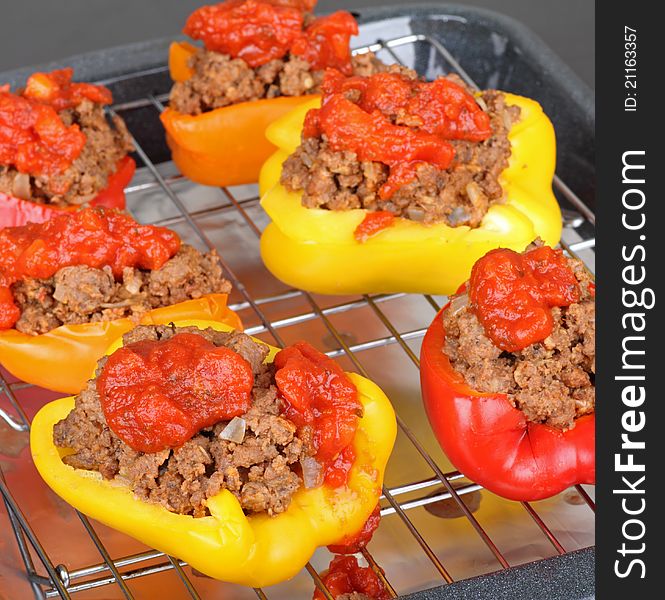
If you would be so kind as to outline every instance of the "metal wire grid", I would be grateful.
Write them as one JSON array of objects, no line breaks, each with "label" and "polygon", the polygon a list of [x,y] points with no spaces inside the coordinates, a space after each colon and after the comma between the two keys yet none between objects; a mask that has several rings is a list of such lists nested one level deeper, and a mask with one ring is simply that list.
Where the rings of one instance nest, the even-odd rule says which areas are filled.
[{"label": "metal wire grid", "polygon": [[[405,294],[365,295],[361,298],[322,308],[310,293],[294,289],[270,297],[254,298],[222,257],[226,275],[244,300],[232,306],[234,310],[251,309],[262,324],[245,330],[251,334],[269,333],[279,347],[285,345],[278,329],[319,318],[339,347],[327,353],[331,357],[346,356],[361,375],[368,376],[367,371],[359,356],[363,351],[392,344],[399,345],[413,365],[419,369],[419,360],[407,341],[424,336],[425,327],[400,333],[380,305]],[[200,597],[194,585],[183,569],[184,562],[154,550],[112,559],[90,521],[84,515],[77,513],[85,529],[101,555],[102,561],[94,565],[70,570],[63,565],[54,565],[11,493],[0,469],[0,489],[35,598],[69,597],[74,593],[114,583],[126,599],[134,597],[127,584],[129,580],[169,570],[175,571],[188,595],[196,600]],[[473,482],[457,486],[452,483],[464,477],[458,471],[444,472],[398,414],[399,428],[432,471],[433,476],[401,486],[383,489],[382,517],[396,513],[445,582],[454,582],[449,572],[407,514],[407,510],[444,500],[453,500],[502,569],[510,568],[507,560],[462,499],[463,495],[482,489]],[[225,203],[191,213],[173,188],[180,176],[164,177],[139,144],[134,140],[137,153],[153,180],[127,188],[128,195],[154,187],[163,191],[179,212],[178,216],[154,222],[163,226],[185,222],[208,250],[215,247],[196,220],[221,210],[236,210],[258,239],[261,230],[246,208],[257,203],[258,197],[239,200],[226,188],[221,189]],[[368,306],[391,335],[350,345],[328,317]],[[409,35],[389,40],[379,40],[374,44],[357,49],[356,53],[386,51],[396,62],[402,62],[395,52],[396,48],[417,43],[428,43],[470,86],[479,89],[452,54],[437,40],[425,35]],[[585,220],[594,225],[594,214],[565,183],[555,176],[554,186],[574,209],[564,209],[564,223],[569,231],[578,228]],[[14,416],[0,407],[0,416],[16,431],[29,431],[29,420],[14,392],[29,385],[21,382],[8,383],[0,373],[0,392],[14,409]],[[270,320],[262,306],[300,297],[306,300],[310,310],[279,320]],[[522,501],[523,507],[559,555],[567,551],[531,504]],[[114,106],[110,111],[119,113],[139,107],[151,106],[161,113],[165,96],[148,97]],[[595,248],[595,238],[576,235],[574,243],[560,242],[569,255]],[[366,548],[361,554],[384,582],[392,597],[398,596],[389,580],[391,574],[385,574]],[[316,586],[328,600],[333,600],[315,568],[308,562],[306,569]],[[400,496],[443,486],[444,491],[400,503]],[[595,512],[595,503],[583,487],[575,487],[591,510]],[[33,552],[44,566],[48,577],[39,574],[34,566]],[[435,312],[442,306],[434,297],[426,294],[425,299]],[[255,589],[257,598],[268,598],[263,590]],[[140,76],[135,73],[126,77]]]}]

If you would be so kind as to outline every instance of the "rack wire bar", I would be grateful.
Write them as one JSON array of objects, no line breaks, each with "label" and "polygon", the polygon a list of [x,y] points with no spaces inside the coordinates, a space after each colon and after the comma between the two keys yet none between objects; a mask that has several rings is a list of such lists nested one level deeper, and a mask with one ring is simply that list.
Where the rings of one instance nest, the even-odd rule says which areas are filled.
[{"label": "rack wire bar", "polygon": [[109,554],[90,522],[88,518],[77,511],[77,513],[81,520],[86,530],[92,539],[99,552],[111,571],[115,582],[117,583],[127,600],[133,600],[134,597],[122,576],[120,574],[115,564]]},{"label": "rack wire bar", "polygon": [[[114,560],[114,563],[117,568],[121,568],[142,562],[152,560],[166,556],[165,554],[159,551],[153,550],[151,551],[139,553],[122,558]],[[89,577],[110,570],[108,565],[104,562],[98,564],[65,572],[67,577],[71,581],[81,578]]]},{"label": "rack wire bar", "polygon": [[[169,562],[167,562],[157,565],[123,572],[121,575],[122,580],[126,582],[139,577],[149,576],[171,570],[175,567]],[[71,594],[106,586],[117,582],[114,575],[106,577],[84,582],[67,587],[67,591]],[[60,593],[56,590],[50,589],[45,592],[46,598],[57,597]]]},{"label": "rack wire bar", "polygon": [[[358,372],[367,377],[368,371],[357,354],[396,343],[414,367],[419,368],[419,358],[408,342],[422,338],[427,328],[422,327],[400,332],[380,306],[401,298],[407,294],[367,295],[322,308],[311,293],[292,289],[270,296],[254,298],[222,256],[222,267],[243,300],[230,306],[235,310],[251,309],[261,323],[246,330],[250,334],[268,333],[280,347],[286,345],[278,330],[315,320],[320,321],[335,341],[337,347],[327,352],[328,356],[346,356]],[[54,565],[10,492],[0,470],[0,489],[33,592],[37,598],[60,596],[66,599],[76,592],[116,584],[125,599],[133,597],[126,581],[170,570],[175,571],[189,597],[197,600],[200,596],[184,569],[186,562],[153,550],[113,559],[87,517],[78,513],[84,528],[103,559],[101,563],[69,570],[62,565]],[[509,567],[506,558],[463,500],[464,495],[482,490],[481,486],[471,482],[456,486],[452,483],[465,477],[457,471],[444,472],[399,414],[398,427],[435,476],[393,487],[383,486],[381,516],[396,514],[445,582],[453,583],[453,577],[406,512],[437,502],[452,500],[503,569]],[[256,195],[238,200],[229,189],[221,188],[220,203],[208,208],[189,211],[173,186],[184,179],[181,175],[163,175],[134,137],[136,151],[152,180],[132,185],[126,190],[129,195],[154,190],[161,190],[178,210],[177,215],[155,220],[153,224],[167,225],[186,224],[206,248],[213,249],[215,245],[196,221],[230,211],[236,212],[257,237],[262,233],[248,211],[260,201]],[[353,344],[348,342],[329,317],[368,307],[390,334]],[[375,43],[355,50],[356,54],[384,51],[401,63],[395,49],[417,43],[428,43],[470,86],[479,89],[451,52],[435,38],[419,33],[388,40],[379,40]],[[9,384],[0,373],[0,396],[4,396],[15,412],[13,416],[0,406],[0,417],[15,431],[28,431],[30,421],[13,391],[28,387],[21,382]],[[595,224],[594,214],[561,179],[555,176],[553,184],[575,210],[564,209],[564,226],[576,230],[585,221]],[[169,94],[149,94],[144,97],[114,105],[108,112],[115,114],[140,108],[152,107],[161,112]],[[273,303],[303,298],[309,306],[304,311],[278,319],[270,319],[263,308]],[[564,554],[566,550],[531,503],[522,502],[522,506],[558,554]],[[397,592],[371,553],[365,547],[361,555],[381,579],[391,595],[397,598]],[[583,238],[560,245],[573,256],[578,252],[595,248],[595,239]],[[332,596],[314,567],[309,562],[305,569],[326,599],[332,600]],[[166,71],[164,66],[112,79],[118,81]],[[43,564],[49,577],[40,576],[35,570],[29,545]],[[583,487],[578,484],[575,488],[592,511],[596,504]],[[436,313],[441,308],[439,301],[428,294],[423,298]],[[253,590],[258,598],[268,600],[265,591],[257,588]],[[399,500],[400,496],[423,492],[421,497]],[[430,494],[431,487],[440,489]],[[158,560],[157,564],[142,564]]]},{"label": "rack wire bar", "polygon": [[325,584],[314,567],[308,562],[305,568],[312,578],[316,587],[324,596],[326,600],[335,600],[330,591]]},{"label": "rack wire bar", "polygon": [[384,586],[387,590],[392,598],[397,598],[398,595],[391,583],[387,579],[383,570],[376,562],[374,558],[367,549],[366,547],[361,549],[361,553],[364,558],[372,569],[378,575]]},{"label": "rack wire bar", "polygon": [[[43,578],[37,574],[34,568],[34,564],[26,541],[25,536],[20,524],[7,499],[3,497],[3,501],[6,508],[11,525],[15,533],[20,555],[26,567],[26,572],[34,594],[38,598],[42,596],[42,591],[40,585],[50,585],[50,580],[47,578]],[[3,477],[0,469],[0,480]]]},{"label": "rack wire bar", "polygon": [[168,560],[173,566],[178,576],[188,592],[191,597],[195,600],[200,600],[200,596],[196,590],[193,584],[184,571],[181,565],[179,560],[171,556],[168,556]]},{"label": "rack wire bar", "polygon": [[[11,521],[13,527],[18,524],[27,537],[48,573],[55,587],[62,598],[66,600],[70,598],[70,595],[58,577],[54,567],[47,554],[29,525],[27,520],[9,491],[1,468],[0,469],[0,491],[8,511],[13,517]],[[26,563],[28,573],[34,572],[34,568],[29,568],[33,565],[28,553],[21,550],[21,554]],[[19,541],[19,546],[21,549],[21,544]]]},{"label": "rack wire bar", "polygon": [[0,394],[4,394],[18,414],[19,421],[1,408],[0,409],[0,416],[13,430],[23,432],[29,430],[29,420],[25,412],[18,401],[10,385],[5,381],[4,377],[0,377]]},{"label": "rack wire bar", "polygon": [[575,486],[576,491],[580,494],[587,504],[591,509],[595,513],[596,507],[595,501],[591,498],[587,492],[580,484]]}]

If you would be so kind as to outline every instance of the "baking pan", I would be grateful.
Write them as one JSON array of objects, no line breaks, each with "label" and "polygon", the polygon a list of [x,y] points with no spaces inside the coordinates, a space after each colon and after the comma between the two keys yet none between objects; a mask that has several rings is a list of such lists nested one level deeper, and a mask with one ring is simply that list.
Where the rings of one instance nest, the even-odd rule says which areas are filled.
[{"label": "baking pan", "polygon": [[[577,486],[551,499],[529,504],[505,501],[462,477],[443,455],[430,430],[421,405],[416,357],[424,331],[445,298],[402,294],[344,297],[321,297],[294,290],[275,280],[262,266],[258,252],[258,234],[267,223],[253,185],[222,189],[199,186],[180,177],[169,159],[158,117],[171,85],[165,63],[169,41],[164,38],[82,55],[54,63],[0,74],[0,82],[21,85],[32,71],[73,65],[78,79],[103,82],[114,91],[114,110],[123,116],[136,140],[139,169],[128,191],[128,206],[139,221],[167,225],[198,248],[217,247],[235,287],[231,301],[251,333],[274,344],[306,338],[338,359],[345,368],[365,371],[382,386],[395,405],[400,421],[400,434],[387,472],[382,507],[383,521],[364,558],[375,568],[382,567],[395,593],[410,600],[454,597],[579,599],[593,597],[594,487]],[[26,433],[31,415],[54,394],[5,377],[0,382],[0,486],[8,512],[0,512],[0,591],[9,598],[71,596],[87,598],[156,597],[309,598],[331,556],[321,548],[304,571],[289,582],[260,591],[224,584],[198,575],[176,559],[162,555],[110,529],[81,517],[46,488],[31,463]],[[558,142],[557,195],[564,209],[563,246],[594,268],[594,100],[590,89],[537,38],[516,21],[489,11],[446,4],[359,10],[361,33],[354,46],[374,49],[385,62],[404,62],[429,78],[454,70],[482,88],[493,87],[536,98],[554,121]],[[456,487],[453,496],[442,484],[442,477]],[[466,516],[459,508],[462,501],[471,508]]]}]

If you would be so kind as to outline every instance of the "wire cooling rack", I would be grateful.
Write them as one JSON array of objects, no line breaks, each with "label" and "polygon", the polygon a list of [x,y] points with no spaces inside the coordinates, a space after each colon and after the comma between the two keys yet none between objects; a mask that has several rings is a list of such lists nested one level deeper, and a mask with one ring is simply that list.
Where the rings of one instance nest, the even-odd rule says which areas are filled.
[{"label": "wire cooling rack", "polygon": [[[382,524],[362,559],[380,575],[392,597],[562,554],[593,545],[593,488],[579,485],[549,501],[512,503],[494,496],[453,469],[436,444],[422,411],[418,385],[419,345],[430,321],[445,301],[444,297],[389,294],[339,298],[322,297],[281,285],[262,267],[258,254],[258,239],[267,219],[260,209],[256,186],[205,189],[182,178],[170,164],[155,160],[143,133],[147,130],[162,135],[158,117],[169,95],[147,95],[114,105],[111,110],[127,119],[142,167],[127,190],[128,206],[139,221],[173,227],[185,241],[204,249],[218,249],[227,277],[233,282],[232,308],[242,316],[247,332],[280,347],[306,336],[347,368],[377,381],[395,403],[399,428],[398,442],[387,472],[381,503]],[[191,598],[211,597],[308,598],[316,586],[328,600],[332,598],[319,577],[331,556],[320,548],[302,573],[289,582],[266,589],[249,589],[210,580],[190,569],[183,561],[145,547],[87,518],[56,498],[42,483],[26,456],[25,442],[19,442],[14,459],[0,464],[0,487],[15,545],[10,549],[7,539],[0,536],[0,548],[16,554],[24,569],[0,578],[0,589],[26,589],[25,577],[36,598],[62,597]],[[563,210],[564,230],[562,245],[567,253],[580,257],[594,271],[594,214],[562,180],[555,176],[554,185]],[[0,414],[7,436],[24,439],[30,427],[30,416],[51,395],[0,373]],[[477,88],[462,66],[437,38],[415,34],[376,42],[355,52],[375,52],[386,62],[412,63],[414,47],[426,46],[436,56],[441,72],[453,71]],[[164,72],[162,68],[104,81],[112,84]]]}]

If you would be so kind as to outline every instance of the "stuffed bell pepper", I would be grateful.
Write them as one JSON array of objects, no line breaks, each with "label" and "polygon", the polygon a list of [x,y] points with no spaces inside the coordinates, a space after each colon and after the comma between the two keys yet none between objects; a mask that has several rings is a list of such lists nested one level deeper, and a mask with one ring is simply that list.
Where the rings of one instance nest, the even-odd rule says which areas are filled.
[{"label": "stuffed bell pepper", "polygon": [[174,161],[184,175],[202,184],[221,186],[257,182],[261,165],[276,148],[264,136],[266,126],[318,92],[325,68],[334,67],[349,75],[373,73],[381,64],[371,53],[355,57],[350,56],[349,39],[359,33],[354,17],[346,11],[338,11],[324,17],[314,17],[311,12],[317,0],[228,0],[218,4],[199,8],[188,18],[183,33],[204,43],[202,48],[186,42],[174,42],[170,48],[169,65],[174,84],[167,109],[161,115]]},{"label": "stuffed bell pepper", "polygon": [[24,88],[12,94],[7,85],[0,87],[0,228],[42,222],[61,212],[76,210],[82,206],[100,206],[125,209],[124,189],[134,175],[135,163],[127,154],[133,150],[130,137],[122,119],[116,115],[110,122],[105,116],[104,106],[112,102],[111,92],[103,86],[72,82],[73,69],[69,68],[46,73],[36,73],[30,76]]},{"label": "stuffed bell pepper", "polygon": [[394,66],[388,71],[368,77],[348,77],[336,70],[326,71],[321,106],[318,100],[298,108],[267,128],[267,137],[280,148],[263,166],[260,182],[262,205],[272,220],[261,240],[262,259],[274,275],[291,286],[324,294],[412,292],[450,294],[468,277],[472,264],[487,251],[498,246],[521,249],[538,235],[549,244],[557,244],[561,230],[561,214],[551,188],[555,159],[554,128],[536,101],[497,91],[471,92],[458,77],[450,75],[428,83],[418,79],[414,70]]},{"label": "stuffed bell pepper", "polygon": [[78,396],[48,403],[33,419],[30,445],[35,465],[50,488],[82,512],[157,549],[186,561],[192,568],[214,578],[255,587],[272,585],[296,575],[318,547],[346,540],[360,530],[379,502],[384,471],[396,434],[395,416],[389,400],[375,384],[353,373],[346,373],[333,361],[303,341],[279,351],[218,323],[190,321],[165,325],[140,326],[125,335],[99,362],[95,375]]},{"label": "stuffed bell pepper", "polygon": [[222,321],[237,328],[241,326],[239,319],[226,305],[231,286],[223,276],[219,256],[213,251],[203,254],[189,245],[182,244],[177,234],[165,228],[140,225],[127,215],[110,209],[87,208],[74,212],[57,215],[45,223],[6,228],[0,231],[0,364],[18,378],[45,388],[68,393],[79,392],[109,344],[138,323],[168,323],[174,320],[199,318]]},{"label": "stuffed bell pepper", "polygon": [[595,285],[580,261],[563,256],[562,252],[540,244],[520,254],[504,248],[489,252],[474,265],[470,279],[435,318],[424,339],[421,352],[421,384],[426,411],[439,443],[450,460],[464,475],[497,494],[513,500],[532,501],[552,496],[575,484],[595,483]]}]

